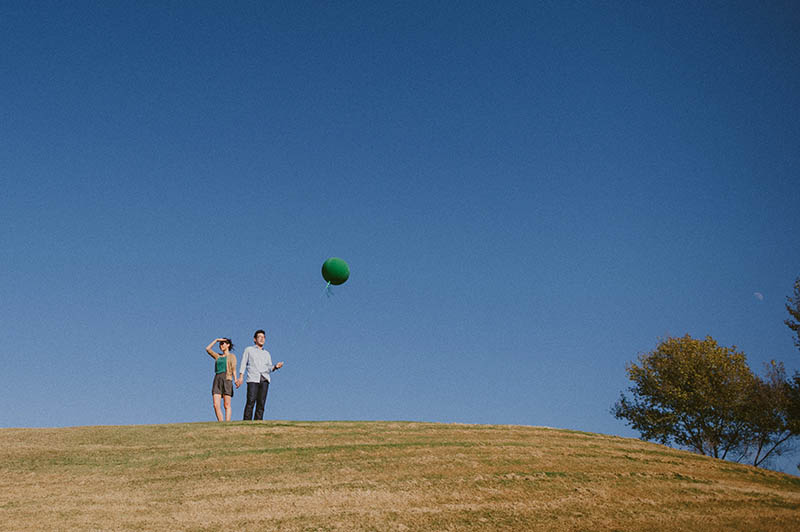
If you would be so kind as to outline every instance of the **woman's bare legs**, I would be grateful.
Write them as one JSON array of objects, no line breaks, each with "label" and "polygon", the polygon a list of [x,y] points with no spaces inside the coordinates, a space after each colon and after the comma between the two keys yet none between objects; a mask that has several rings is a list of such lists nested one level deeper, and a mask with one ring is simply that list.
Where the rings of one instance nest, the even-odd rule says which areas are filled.
[{"label": "woman's bare legs", "polygon": [[222,421],[223,417],[222,418],[222,413],[220,409],[220,403],[221,395],[219,394],[213,394],[213,404],[216,416],[218,421]]},{"label": "woman's bare legs", "polygon": [[231,396],[227,395],[224,395],[223,398],[224,398],[225,418],[226,422],[231,420]]}]

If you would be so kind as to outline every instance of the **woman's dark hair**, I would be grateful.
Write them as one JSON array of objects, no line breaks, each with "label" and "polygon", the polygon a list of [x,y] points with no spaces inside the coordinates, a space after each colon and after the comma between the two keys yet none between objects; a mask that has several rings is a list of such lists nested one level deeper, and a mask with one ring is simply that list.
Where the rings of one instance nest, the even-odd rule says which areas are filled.
[{"label": "woman's dark hair", "polygon": [[265,331],[260,329],[256,331],[255,330],[254,337],[255,339],[258,335],[259,334],[264,334],[266,337]]},{"label": "woman's dark hair", "polygon": [[229,351],[233,351],[234,349],[234,345],[230,338],[223,338],[223,341],[227,342],[229,345]]}]

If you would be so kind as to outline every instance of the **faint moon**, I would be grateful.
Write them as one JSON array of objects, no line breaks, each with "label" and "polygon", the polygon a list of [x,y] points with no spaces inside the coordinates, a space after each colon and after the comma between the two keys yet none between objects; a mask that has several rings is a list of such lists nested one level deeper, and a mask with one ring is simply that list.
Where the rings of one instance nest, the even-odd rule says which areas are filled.
[{"label": "faint moon", "polygon": [[758,292],[754,292],[753,295],[757,300],[762,301],[764,300],[764,296],[762,293]]}]

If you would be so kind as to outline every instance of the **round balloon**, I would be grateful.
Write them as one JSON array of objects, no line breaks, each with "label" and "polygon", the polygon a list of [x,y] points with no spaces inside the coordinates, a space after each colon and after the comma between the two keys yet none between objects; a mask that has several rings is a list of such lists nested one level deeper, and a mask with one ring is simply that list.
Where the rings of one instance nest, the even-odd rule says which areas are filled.
[{"label": "round balloon", "polygon": [[333,285],[340,285],[347,281],[349,277],[349,267],[345,261],[336,257],[332,257],[325,261],[322,266],[322,277],[328,282]]}]

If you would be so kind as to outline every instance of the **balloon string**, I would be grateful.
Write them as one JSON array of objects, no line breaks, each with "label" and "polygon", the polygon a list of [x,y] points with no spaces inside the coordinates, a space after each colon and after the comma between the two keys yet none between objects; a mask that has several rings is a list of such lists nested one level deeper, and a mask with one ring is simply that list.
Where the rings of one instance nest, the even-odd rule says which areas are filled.
[{"label": "balloon string", "polygon": [[332,290],[331,287],[331,282],[329,281],[326,286],[324,290],[325,295],[329,298],[334,295]]},{"label": "balloon string", "polygon": [[[317,313],[319,306],[319,300],[316,302],[312,300],[307,303],[304,310],[302,313],[303,318],[300,326],[296,333],[297,338],[305,338],[309,333],[313,319]],[[327,293],[331,284],[329,283],[323,290],[322,294],[319,295],[324,301],[326,294],[329,298],[331,294]],[[292,344],[290,348],[297,349],[298,340],[295,340]]]}]

